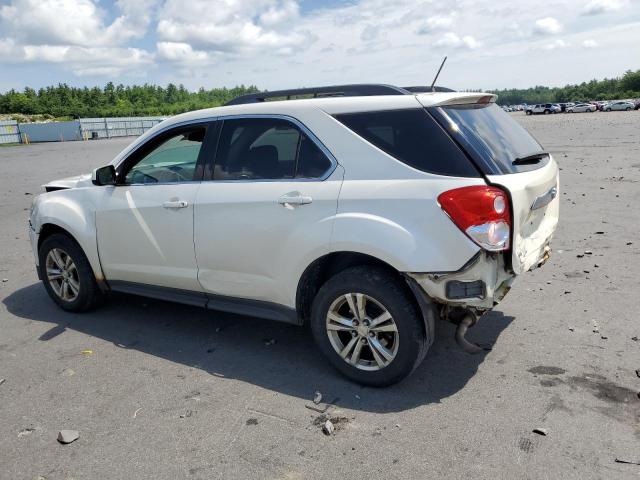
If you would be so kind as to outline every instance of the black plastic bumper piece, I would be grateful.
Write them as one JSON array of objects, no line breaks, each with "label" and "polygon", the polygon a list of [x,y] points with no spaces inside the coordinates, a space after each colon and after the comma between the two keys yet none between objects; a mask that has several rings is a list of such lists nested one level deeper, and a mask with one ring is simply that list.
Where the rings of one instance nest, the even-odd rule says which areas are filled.
[{"label": "black plastic bumper piece", "polygon": [[484,282],[480,280],[469,282],[465,282],[456,280],[452,280],[446,283],[446,297],[453,300],[469,298],[484,298],[486,294],[486,286]]}]

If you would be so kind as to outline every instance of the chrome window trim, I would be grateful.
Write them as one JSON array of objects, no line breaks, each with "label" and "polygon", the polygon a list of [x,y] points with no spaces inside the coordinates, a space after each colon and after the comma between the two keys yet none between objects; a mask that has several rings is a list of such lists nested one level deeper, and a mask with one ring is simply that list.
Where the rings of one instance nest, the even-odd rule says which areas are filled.
[{"label": "chrome window trim", "polygon": [[302,131],[322,152],[332,164],[322,176],[310,178],[292,178],[270,179],[218,179],[204,180],[204,183],[210,182],[225,183],[245,183],[268,182],[322,182],[329,178],[337,168],[338,162],[334,155],[330,151],[306,125],[296,118],[288,115],[280,114],[234,114],[230,115],[224,115],[216,117],[216,120],[220,121],[242,119],[278,119],[288,121],[292,123]]}]

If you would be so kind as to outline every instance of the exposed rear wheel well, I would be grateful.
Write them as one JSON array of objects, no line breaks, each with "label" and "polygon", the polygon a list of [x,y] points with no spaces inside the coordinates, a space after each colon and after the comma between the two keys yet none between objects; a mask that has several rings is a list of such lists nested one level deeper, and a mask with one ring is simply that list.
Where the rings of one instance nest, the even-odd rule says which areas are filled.
[{"label": "exposed rear wheel well", "polygon": [[[296,306],[299,318],[301,323],[307,323],[311,314],[311,308],[314,298],[321,287],[332,277],[338,273],[351,267],[367,265],[376,266],[385,269],[391,275],[401,279],[404,284],[401,273],[387,263],[369,255],[353,252],[333,252],[322,257],[314,261],[304,272],[298,284],[296,299]],[[415,298],[412,292],[410,297]]]}]

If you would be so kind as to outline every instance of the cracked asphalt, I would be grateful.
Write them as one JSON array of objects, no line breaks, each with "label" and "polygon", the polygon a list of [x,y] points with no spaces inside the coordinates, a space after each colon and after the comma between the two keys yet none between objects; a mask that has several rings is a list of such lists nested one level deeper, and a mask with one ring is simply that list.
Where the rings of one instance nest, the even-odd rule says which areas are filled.
[{"label": "cracked asphalt", "polygon": [[[438,323],[436,341],[422,366],[406,381],[386,389],[365,388],[345,381],[321,358],[306,329],[132,296],[115,295],[100,309],[82,316],[63,312],[52,303],[37,280],[27,234],[27,214],[32,198],[48,180],[85,172],[106,163],[132,139],[0,147],[0,380],[0,479],[231,479],[439,478],[518,479],[628,479],[640,477],[640,465],[617,463],[616,458],[640,463],[640,379],[635,370],[640,368],[640,207],[640,111],[526,117],[521,113],[513,114],[554,155],[561,168],[561,219],[549,264],[518,279],[508,297],[470,332],[469,338],[493,349],[477,356],[466,355],[455,346],[452,325]],[[80,439],[64,446],[55,441],[61,429],[79,430]],[[329,438],[319,429],[326,418],[333,419],[337,430]],[[324,397],[319,406],[312,403],[316,390]],[[532,432],[534,428],[546,428],[546,437]]]}]

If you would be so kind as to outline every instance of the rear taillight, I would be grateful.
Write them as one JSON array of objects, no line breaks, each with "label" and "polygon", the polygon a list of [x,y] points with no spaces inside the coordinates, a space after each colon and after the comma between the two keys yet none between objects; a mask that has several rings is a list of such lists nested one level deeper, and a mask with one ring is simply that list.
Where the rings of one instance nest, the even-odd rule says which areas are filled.
[{"label": "rear taillight", "polygon": [[505,192],[498,188],[490,186],[468,186],[447,191],[439,195],[438,200],[441,207],[458,227],[464,232],[476,243],[483,248],[490,251],[500,251],[507,250],[510,245],[511,218],[508,198]]}]

